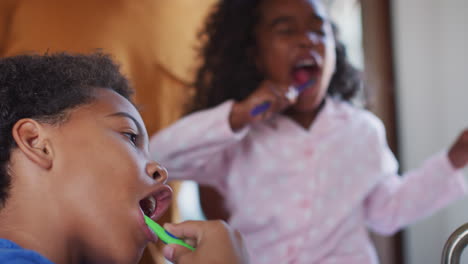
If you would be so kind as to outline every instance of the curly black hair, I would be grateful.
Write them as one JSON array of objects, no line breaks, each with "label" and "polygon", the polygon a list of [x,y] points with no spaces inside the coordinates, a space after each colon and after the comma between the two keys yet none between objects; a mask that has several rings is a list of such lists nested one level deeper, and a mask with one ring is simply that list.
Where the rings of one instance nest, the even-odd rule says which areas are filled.
[{"label": "curly black hair", "polygon": [[78,106],[92,102],[94,90],[99,88],[113,90],[130,101],[133,92],[129,85],[127,80],[119,71],[119,66],[114,63],[109,56],[101,53],[96,53],[88,55],[57,53],[58,54],[32,55],[24,55],[0,59],[0,209],[5,205],[11,185],[11,177],[8,167],[12,150],[17,147],[12,135],[12,128],[17,121],[24,118],[31,118],[43,122],[54,124],[66,121],[67,113]]},{"label": "curly black hair", "polygon": [[[256,44],[254,29],[259,22],[260,14],[259,7],[263,0],[222,0],[216,5],[207,20],[203,31],[198,35],[202,45],[199,52],[202,63],[196,74],[194,85],[196,92],[193,102],[188,112],[192,112],[213,107],[229,99],[240,101],[249,96],[258,86],[264,78],[257,68],[249,50],[255,50]],[[336,69],[327,91],[329,95],[335,96],[346,101],[350,101],[362,86],[361,73],[348,62],[345,45],[339,40],[337,27],[332,23],[336,46]]]}]

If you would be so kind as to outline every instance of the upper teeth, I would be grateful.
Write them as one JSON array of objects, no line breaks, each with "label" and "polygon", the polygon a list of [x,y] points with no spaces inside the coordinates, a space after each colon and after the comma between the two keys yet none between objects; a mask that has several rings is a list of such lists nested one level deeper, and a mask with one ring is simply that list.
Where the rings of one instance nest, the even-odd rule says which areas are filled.
[{"label": "upper teeth", "polygon": [[149,208],[151,212],[154,212],[156,208],[156,201],[154,197],[152,196],[151,196],[147,198],[150,202],[150,206]]},{"label": "upper teeth", "polygon": [[315,61],[311,59],[305,59],[300,61],[294,66],[297,67],[312,66],[316,65],[315,64]]}]

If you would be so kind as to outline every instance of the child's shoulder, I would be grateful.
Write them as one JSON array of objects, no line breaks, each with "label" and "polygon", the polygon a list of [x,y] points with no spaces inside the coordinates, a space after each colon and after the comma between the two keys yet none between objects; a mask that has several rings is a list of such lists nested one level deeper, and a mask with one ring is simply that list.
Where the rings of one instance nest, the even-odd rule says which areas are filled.
[{"label": "child's shoulder", "polygon": [[0,238],[0,263],[4,263],[27,264],[53,264],[53,263],[38,253],[34,251],[22,248],[12,241]]}]

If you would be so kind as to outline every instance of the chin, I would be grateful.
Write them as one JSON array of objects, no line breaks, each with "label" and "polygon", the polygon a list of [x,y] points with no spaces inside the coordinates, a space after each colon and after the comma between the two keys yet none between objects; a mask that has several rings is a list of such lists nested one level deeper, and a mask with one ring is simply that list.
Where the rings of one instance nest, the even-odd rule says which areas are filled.
[{"label": "chin", "polygon": [[120,253],[118,256],[114,256],[114,261],[113,261],[109,263],[118,264],[137,264],[140,260],[142,257],[144,250],[144,248],[142,248],[137,251],[133,252],[130,252],[120,251]]},{"label": "chin", "polygon": [[96,263],[128,264],[137,264],[141,258],[143,254],[145,248],[147,244],[145,243],[138,243],[134,241],[129,238],[125,238],[119,237],[120,238],[113,237],[107,239],[120,240],[115,243],[110,243],[106,246],[96,247],[94,249],[96,255],[104,254],[106,255],[101,255],[103,259],[107,259],[107,261],[100,261]]},{"label": "chin", "polygon": [[315,97],[311,97],[307,98],[308,97],[299,98],[298,102],[292,106],[292,109],[296,112],[300,112],[304,113],[309,112],[313,112],[317,111],[318,108],[320,108],[324,98],[323,96],[313,96]]},{"label": "chin", "polygon": [[141,259],[143,255],[144,249],[141,249],[137,254],[132,257],[126,262],[124,263],[133,264],[137,264]]},{"label": "chin", "polygon": [[306,104],[295,104],[292,108],[293,111],[296,112],[300,113],[315,112],[320,105],[320,103],[312,104],[309,102]]}]

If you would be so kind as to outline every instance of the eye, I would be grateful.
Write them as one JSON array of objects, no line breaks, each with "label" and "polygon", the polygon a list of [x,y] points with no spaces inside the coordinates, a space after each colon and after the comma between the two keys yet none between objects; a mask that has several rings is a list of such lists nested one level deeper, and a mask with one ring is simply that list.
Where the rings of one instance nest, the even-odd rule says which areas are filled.
[{"label": "eye", "polygon": [[326,34],[325,29],[324,31],[323,27],[317,28],[318,27],[314,27],[310,29],[310,33],[315,34],[319,36],[325,36]]},{"label": "eye", "polygon": [[317,30],[313,32],[321,36],[325,36],[326,33],[325,32],[323,29],[319,29],[321,30]]},{"label": "eye", "polygon": [[289,26],[282,26],[277,28],[277,32],[281,35],[285,35],[285,36],[289,35],[293,35],[295,33],[295,29]]},{"label": "eye", "polygon": [[135,146],[137,145],[138,135],[134,133],[128,132],[124,132],[123,135],[127,137],[130,142]]}]

